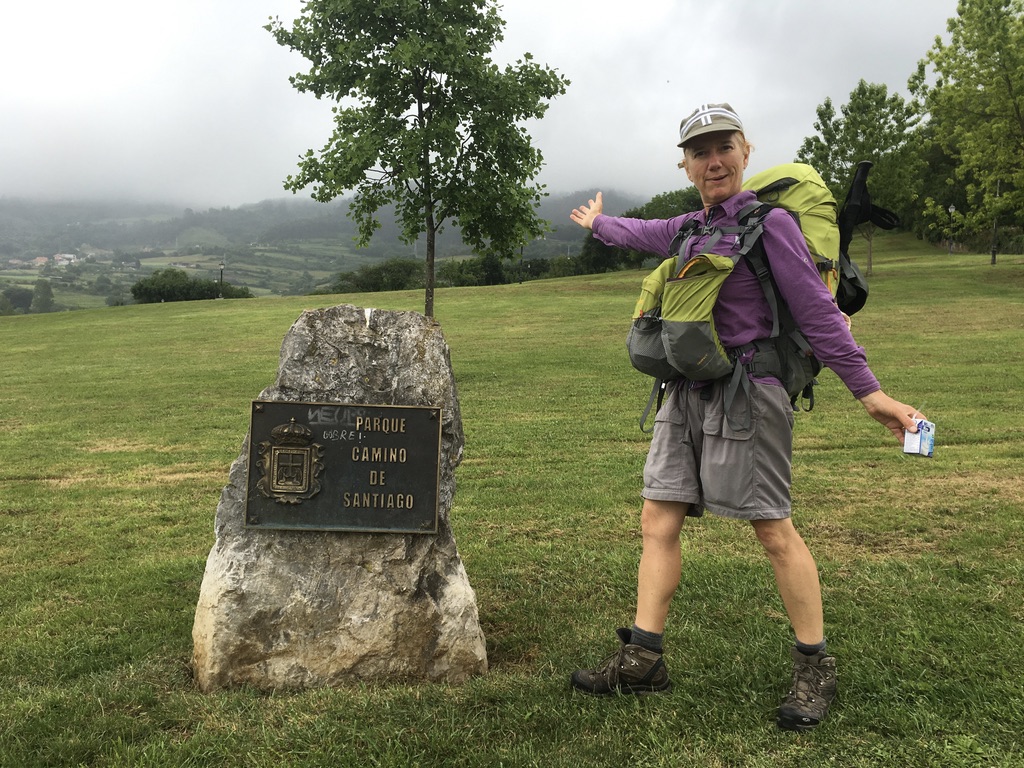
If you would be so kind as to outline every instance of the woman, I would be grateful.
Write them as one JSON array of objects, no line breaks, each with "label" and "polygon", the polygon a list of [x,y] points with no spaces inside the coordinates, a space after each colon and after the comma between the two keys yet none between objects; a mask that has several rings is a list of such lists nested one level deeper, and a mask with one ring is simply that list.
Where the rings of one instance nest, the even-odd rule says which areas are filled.
[{"label": "woman", "polygon": [[[807,730],[821,723],[836,692],[836,659],[826,651],[820,586],[815,561],[791,520],[790,490],[793,414],[788,396],[776,378],[750,376],[749,395],[726,405],[723,382],[671,381],[657,419],[645,468],[642,518],[643,548],[638,571],[637,607],[633,628],[617,630],[621,648],[598,667],[573,672],[571,685],[587,694],[644,693],[670,690],[671,685],[663,657],[663,638],[670,602],[680,578],[680,534],[686,516],[699,516],[706,509],[719,516],[749,521],[772,566],[778,588],[795,635],[792,686],[778,711],[777,724],[786,729]],[[693,218],[705,228],[686,241],[680,262],[700,253],[709,241],[708,227],[736,225],[739,212],[757,198],[741,186],[751,151],[737,113],[727,104],[705,104],[681,122],[682,167],[701,195],[704,210],[665,220],[624,219],[602,215],[602,194],[571,212],[571,219],[607,244],[667,256],[681,224]],[[817,272],[797,223],[779,208],[767,218],[762,243],[780,293],[820,362],[833,370],[872,416],[902,441],[905,429],[916,433],[915,410],[886,396],[867,364],[865,353],[853,340],[846,321]],[[714,311],[716,329],[725,348],[739,348],[770,335],[772,314],[757,278],[743,260],[723,284]],[[728,419],[732,409],[748,409],[751,417],[747,431],[733,428],[743,419]],[[725,254],[736,243],[724,237],[712,249]]]}]

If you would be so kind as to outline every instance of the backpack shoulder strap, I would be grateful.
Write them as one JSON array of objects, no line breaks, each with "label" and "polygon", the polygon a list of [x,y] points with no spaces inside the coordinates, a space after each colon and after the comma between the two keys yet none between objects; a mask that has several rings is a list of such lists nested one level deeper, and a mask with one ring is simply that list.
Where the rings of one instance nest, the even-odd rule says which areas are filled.
[{"label": "backpack shoulder strap", "polygon": [[747,207],[753,209],[745,213],[741,211],[741,222],[745,214],[748,219],[757,218],[758,237],[750,243],[748,250],[744,254],[759,282],[771,311],[773,324],[770,338],[777,338],[782,331],[783,323],[793,324],[788,308],[781,299],[771,271],[760,235],[763,234],[764,224],[774,206],[767,203]]},{"label": "backpack shoulder strap", "polygon": [[752,219],[766,217],[770,211],[776,206],[759,200],[751,203],[741,209],[737,217],[740,224],[746,224]]},{"label": "backpack shoulder strap", "polygon": [[683,247],[688,239],[693,235],[695,231],[701,227],[700,223],[695,218],[691,218],[682,224],[671,242],[669,249],[669,255],[674,256],[683,252]]},{"label": "backpack shoulder strap", "polygon": [[711,235],[706,247],[709,251],[724,234],[736,234],[740,241],[740,248],[736,260],[745,255],[760,238],[763,233],[763,223],[774,206],[756,201],[742,208],[737,218],[738,224],[734,226],[701,225],[695,218],[687,220],[680,228],[670,245],[669,255],[677,255],[682,253],[687,240],[700,230]]},{"label": "backpack shoulder strap", "polygon": [[764,250],[763,244],[759,238],[755,245],[746,253],[746,257],[761,286],[772,313],[772,331],[769,338],[778,337],[781,329],[780,320],[780,301],[771,271]]},{"label": "backpack shoulder strap", "polygon": [[764,231],[764,224],[774,207],[770,204],[757,201],[746,205],[739,213],[738,217],[740,244],[740,256],[747,256],[758,242],[759,243]]}]

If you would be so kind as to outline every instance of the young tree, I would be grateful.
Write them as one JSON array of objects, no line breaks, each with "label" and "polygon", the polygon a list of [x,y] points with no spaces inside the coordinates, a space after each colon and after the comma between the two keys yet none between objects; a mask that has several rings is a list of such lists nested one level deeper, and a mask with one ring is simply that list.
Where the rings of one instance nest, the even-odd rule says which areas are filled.
[{"label": "young tree", "polygon": [[[938,38],[910,81],[911,91],[923,100],[933,132],[942,149],[954,158],[955,181],[949,178],[948,190],[964,195],[963,222],[967,231],[986,232],[1000,214],[1024,210],[1024,0],[959,0],[956,16],[948,21],[949,43]],[[938,218],[954,199],[928,199]]]},{"label": "young tree", "polygon": [[366,245],[379,225],[375,211],[393,202],[407,244],[426,234],[425,315],[433,316],[435,237],[446,221],[456,221],[466,242],[477,250],[508,255],[545,229],[535,210],[544,188],[533,182],[543,161],[521,122],[544,116],[547,101],[563,93],[569,82],[547,67],[535,64],[529,54],[502,70],[489,57],[505,26],[495,0],[308,0],[290,30],[275,19],[267,27],[279,44],[301,53],[311,64],[310,71],[290,78],[295,89],[336,101],[334,133],[318,154],[309,149],[284,185],[295,192],[312,185],[312,196],[323,203],[353,189],[356,193],[350,211],[358,226],[360,245]]},{"label": "young tree", "polygon": [[[867,160],[873,163],[869,184],[874,201],[903,215],[907,213],[916,196],[916,181],[919,177],[916,147],[912,142],[918,119],[917,105],[905,101],[898,93],[889,94],[885,84],[871,84],[862,79],[851,93],[848,103],[842,106],[838,116],[829,97],[817,109],[817,119],[814,124],[817,135],[805,138],[797,154],[797,161],[807,163],[816,168],[841,206],[858,162]],[[868,242],[867,272],[871,274],[874,226],[866,223],[860,230]]]}]

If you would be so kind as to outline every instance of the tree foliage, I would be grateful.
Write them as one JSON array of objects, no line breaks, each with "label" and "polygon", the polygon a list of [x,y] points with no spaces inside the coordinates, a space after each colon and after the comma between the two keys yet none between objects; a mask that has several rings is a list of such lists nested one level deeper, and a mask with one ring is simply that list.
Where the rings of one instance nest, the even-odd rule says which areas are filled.
[{"label": "tree foliage", "polygon": [[696,186],[691,186],[685,188],[657,195],[648,202],[638,208],[628,211],[623,215],[646,219],[666,219],[685,213],[699,210],[704,206]]},{"label": "tree foliage", "polygon": [[[917,145],[912,141],[919,118],[916,104],[907,102],[897,93],[890,94],[885,84],[873,84],[861,79],[837,114],[831,99],[827,98],[816,110],[815,135],[805,138],[795,160],[807,163],[817,170],[839,204],[843,203],[858,162],[869,161],[873,164],[869,184],[874,202],[893,210],[904,219],[912,216],[917,184],[919,178]],[[859,229],[868,242],[867,273],[871,275],[874,225],[868,222]]]},{"label": "tree foliage", "polygon": [[947,27],[950,36],[948,43],[938,38],[910,81],[910,90],[924,102],[935,142],[952,160],[954,178],[950,178],[943,197],[930,197],[926,202],[937,222],[945,219],[947,206],[954,204],[967,231],[986,231],[999,216],[1024,210],[1024,0],[959,0],[956,17],[950,18]]},{"label": "tree foliage", "polygon": [[35,282],[30,311],[34,313],[47,313],[55,310],[54,296],[50,281],[45,279],[40,279]]},{"label": "tree foliage", "polygon": [[827,98],[816,110],[815,135],[805,138],[797,154],[796,161],[808,163],[818,171],[840,204],[843,200],[857,164],[865,160],[873,162],[870,183],[873,197],[877,202],[902,214],[906,212],[914,199],[914,180],[920,176],[916,165],[913,138],[918,119],[916,104],[906,102],[897,92],[890,94],[885,84],[873,84],[861,79],[837,114],[831,99]]},{"label": "tree foliage", "polygon": [[4,288],[2,294],[9,305],[11,314],[24,314],[30,311],[34,293],[32,289],[12,285]]},{"label": "tree foliage", "polygon": [[404,258],[391,258],[380,264],[362,266],[357,271],[340,273],[328,289],[335,293],[356,293],[406,290],[422,287],[422,270],[419,260]]},{"label": "tree foliage", "polygon": [[908,228],[929,239],[965,242],[980,250],[999,247],[1018,252],[1024,247],[1020,233],[1024,220],[1024,0],[959,0],[956,15],[947,22],[948,40],[938,36],[907,83],[913,100],[906,103],[880,86],[861,82],[839,114],[829,98],[818,109],[814,135],[804,140],[797,157],[816,166],[840,200],[853,163],[865,158],[874,161],[870,184],[874,201],[895,210]]},{"label": "tree foliage", "polygon": [[[446,287],[496,285],[522,281],[527,278],[552,277],[552,261],[547,259],[532,259],[525,262],[519,258],[513,259],[501,258],[491,252],[479,257],[440,259],[437,272],[439,284]],[[390,258],[379,264],[366,265],[353,272],[342,273],[322,292],[339,293],[351,293],[393,291],[422,288],[423,278],[422,264],[417,260],[406,258]]]},{"label": "tree foliage", "polygon": [[291,29],[276,20],[266,27],[280,44],[298,52],[311,63],[310,71],[290,78],[296,89],[336,101],[334,132],[319,153],[309,150],[301,160],[298,173],[287,178],[286,187],[296,192],[311,185],[313,198],[324,202],[355,189],[351,213],[359,227],[359,243],[366,245],[379,225],[375,214],[384,205],[395,204],[405,243],[426,233],[425,306],[427,316],[433,315],[435,236],[447,220],[459,224],[464,241],[476,250],[506,256],[544,230],[535,210],[543,188],[533,183],[542,163],[541,153],[534,148],[522,121],[543,117],[549,99],[563,93],[569,82],[528,55],[501,70],[489,57],[504,28],[495,0],[308,0]]},{"label": "tree foliage", "polygon": [[252,293],[246,288],[207,279],[191,278],[182,270],[170,268],[153,272],[152,275],[137,282],[131,288],[132,295],[137,303],[152,303],[214,299],[221,298],[253,298]]}]

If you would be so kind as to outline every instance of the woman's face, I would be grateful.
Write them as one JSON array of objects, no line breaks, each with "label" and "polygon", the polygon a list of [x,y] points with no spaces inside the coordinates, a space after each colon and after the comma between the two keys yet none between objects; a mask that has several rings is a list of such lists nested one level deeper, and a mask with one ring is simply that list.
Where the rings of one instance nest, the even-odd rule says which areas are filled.
[{"label": "woman's face", "polygon": [[701,135],[689,141],[684,149],[684,168],[689,179],[696,187],[706,208],[722,203],[741,191],[744,171],[749,158],[749,148],[742,133],[735,131],[722,131]]}]

